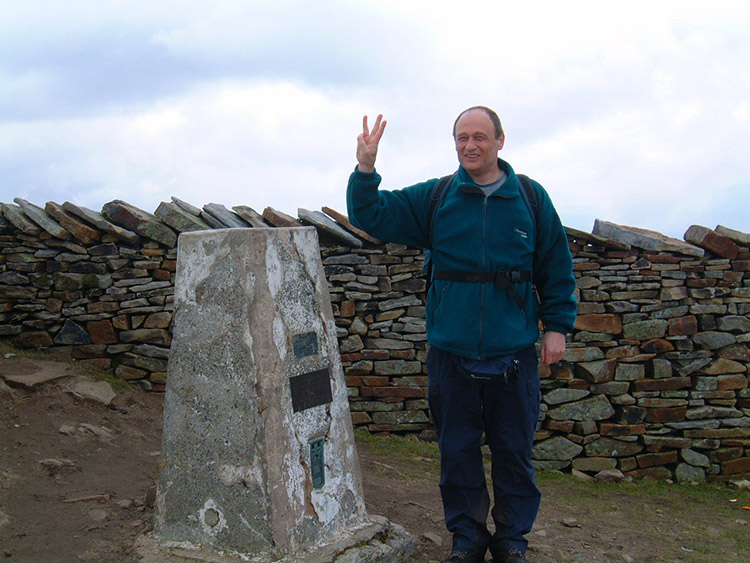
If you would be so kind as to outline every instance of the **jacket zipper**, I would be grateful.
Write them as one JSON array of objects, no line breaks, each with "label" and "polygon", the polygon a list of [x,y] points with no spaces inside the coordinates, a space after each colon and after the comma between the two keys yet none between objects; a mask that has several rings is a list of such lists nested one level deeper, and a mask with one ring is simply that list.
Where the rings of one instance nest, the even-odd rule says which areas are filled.
[{"label": "jacket zipper", "polygon": [[[483,331],[484,319],[485,297],[485,284],[481,284],[480,301],[479,333],[478,346],[478,353],[479,359],[483,358],[482,350],[483,346]],[[489,197],[485,195],[484,200],[483,232],[482,243],[482,271],[484,271],[486,266],[486,234],[487,218]]]}]

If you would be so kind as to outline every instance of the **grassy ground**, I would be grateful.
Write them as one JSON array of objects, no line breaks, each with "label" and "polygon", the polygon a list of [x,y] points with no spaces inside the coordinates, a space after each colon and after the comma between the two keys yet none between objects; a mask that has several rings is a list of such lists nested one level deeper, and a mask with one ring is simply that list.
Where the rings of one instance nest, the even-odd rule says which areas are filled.
[{"label": "grassy ground", "polygon": [[[632,482],[604,483],[582,481],[568,474],[550,471],[539,471],[536,476],[543,495],[543,503],[538,522],[529,537],[532,548],[536,545],[534,560],[586,561],[750,561],[750,490],[727,484],[683,485],[646,479]],[[429,482],[439,479],[439,452],[436,444],[420,441],[413,437],[381,436],[358,432],[357,439],[374,452],[387,457],[393,478],[407,480],[420,477]]]}]

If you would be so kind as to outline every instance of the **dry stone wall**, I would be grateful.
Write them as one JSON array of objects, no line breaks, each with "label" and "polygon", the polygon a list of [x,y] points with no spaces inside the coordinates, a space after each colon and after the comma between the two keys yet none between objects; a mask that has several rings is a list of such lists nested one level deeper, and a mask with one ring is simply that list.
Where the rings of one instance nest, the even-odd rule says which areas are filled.
[{"label": "dry stone wall", "polygon": [[[48,203],[43,209],[21,199],[0,206],[0,335],[23,347],[67,346],[78,360],[92,363],[150,390],[163,391],[167,374],[178,233],[212,228],[316,226],[320,235],[322,259],[329,284],[354,424],[373,432],[429,432],[424,305],[423,255],[419,249],[378,242],[350,225],[345,217],[327,207],[320,211],[299,210],[297,219],[267,207],[262,215],[243,205],[230,210],[215,203],[198,208],[174,198],[151,214],[118,200],[105,205],[101,213],[75,205]],[[648,476],[693,481],[733,478],[750,475],[750,391],[747,386],[750,355],[750,235],[725,228],[690,227],[681,241],[657,233],[598,221],[592,234],[567,228],[575,265],[579,317],[564,360],[552,367],[542,366],[542,406],[533,456],[538,467],[595,473],[616,470],[634,477]]]}]

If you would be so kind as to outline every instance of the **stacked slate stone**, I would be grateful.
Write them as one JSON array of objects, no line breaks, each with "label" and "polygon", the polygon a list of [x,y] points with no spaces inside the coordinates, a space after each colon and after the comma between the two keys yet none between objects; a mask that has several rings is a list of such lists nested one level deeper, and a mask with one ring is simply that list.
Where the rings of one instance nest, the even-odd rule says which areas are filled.
[{"label": "stacked slate stone", "polygon": [[592,235],[568,229],[574,259],[579,307],[576,330],[564,361],[543,370],[543,405],[533,456],[538,467],[557,469],[571,468],[588,473],[616,470],[627,476],[693,481],[727,479],[750,472],[750,393],[748,389],[748,367],[750,363],[750,235],[721,227],[714,230],[694,225],[685,234],[686,243],[656,233],[597,221]]},{"label": "stacked slate stone", "polygon": [[322,243],[362,246],[361,240],[340,227],[323,213],[299,209],[300,221],[268,207],[261,215],[248,206],[237,206],[231,211],[222,205],[211,203],[199,208],[173,197],[171,202],[162,202],[153,215],[118,199],[108,203],[98,212],[67,202],[61,205],[50,201],[42,208],[16,197],[16,205],[0,203],[0,337],[9,337],[20,347],[46,348],[53,346],[69,347],[74,358],[113,371],[117,375],[150,390],[162,391],[165,387],[171,335],[177,236],[182,232],[220,228],[255,228],[317,226]]},{"label": "stacked slate stone", "polygon": [[114,369],[119,376],[129,380],[139,380],[147,388],[163,388],[169,351],[173,283],[172,278],[176,269],[176,234],[152,215],[119,201],[108,203],[101,213],[66,202],[62,206],[50,201],[43,209],[17,197],[16,205],[0,204],[3,217],[0,239],[0,296],[2,311],[0,335],[14,337],[16,344],[22,347],[66,346],[71,348],[73,357],[103,369]]},{"label": "stacked slate stone", "polygon": [[[43,209],[16,198],[17,205],[0,203],[0,335],[28,347],[70,346],[75,357],[115,371],[119,375],[150,389],[163,390],[169,351],[177,235],[182,232],[215,228],[257,228],[314,226],[318,231],[355,425],[372,432],[421,432],[431,427],[427,405],[426,342],[424,311],[425,286],[422,250],[379,242],[351,225],[346,217],[327,207],[322,212],[300,209],[296,218],[267,207],[261,215],[245,205],[228,209],[217,203],[198,208],[172,197],[151,214],[116,199],[99,213],[71,204],[48,203]],[[597,221],[593,234],[567,228],[576,273],[579,316],[564,360],[552,367],[540,366],[544,394],[533,456],[537,467],[695,481],[750,476],[750,347],[750,235],[722,227],[691,226],[680,241],[654,232]]]},{"label": "stacked slate stone", "polygon": [[353,424],[365,426],[370,432],[419,432],[429,427],[426,394],[427,381],[425,364],[427,349],[424,307],[425,280],[423,274],[423,256],[420,250],[401,245],[387,244],[359,249],[330,247],[323,250],[323,262],[328,280],[332,304],[339,332],[340,351],[349,390]]}]

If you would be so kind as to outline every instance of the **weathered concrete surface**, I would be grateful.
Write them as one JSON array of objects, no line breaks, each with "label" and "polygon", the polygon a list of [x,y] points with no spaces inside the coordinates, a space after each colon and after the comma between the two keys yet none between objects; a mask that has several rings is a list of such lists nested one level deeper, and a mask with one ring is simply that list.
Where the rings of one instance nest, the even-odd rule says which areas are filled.
[{"label": "weathered concrete surface", "polygon": [[[281,560],[314,561],[333,544],[365,542],[381,529],[366,513],[334,323],[315,230],[311,228],[286,229],[234,229],[182,234],[179,241],[174,324],[165,407],[162,471],[159,484],[154,535],[163,545],[178,542],[256,557],[260,561]],[[295,411],[291,378],[329,369],[330,397]],[[324,439],[325,483],[315,488],[311,473],[310,441]],[[401,551],[410,550],[400,541]]]}]

